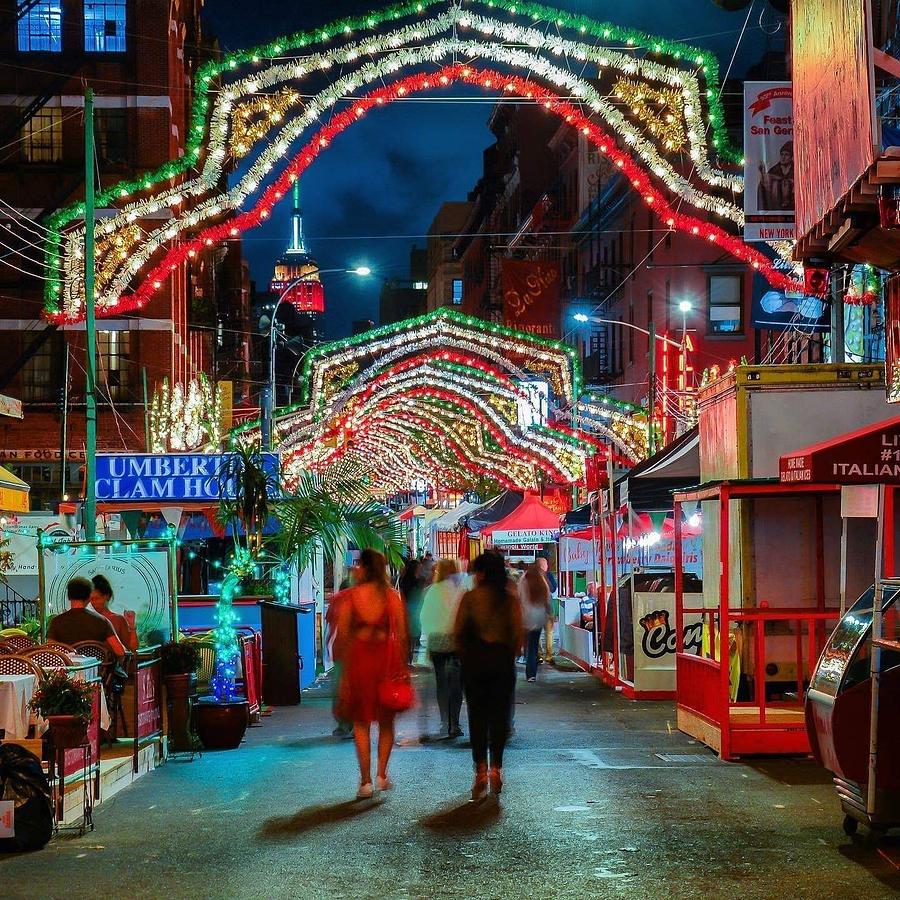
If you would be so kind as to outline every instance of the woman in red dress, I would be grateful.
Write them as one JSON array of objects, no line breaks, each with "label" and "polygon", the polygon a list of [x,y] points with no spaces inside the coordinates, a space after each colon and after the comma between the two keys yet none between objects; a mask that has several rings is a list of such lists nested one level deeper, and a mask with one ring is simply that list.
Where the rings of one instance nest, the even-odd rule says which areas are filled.
[{"label": "woman in red dress", "polygon": [[[398,667],[405,666],[408,633],[405,608],[399,593],[391,588],[385,557],[376,551],[367,549],[362,551],[354,573],[354,587],[349,590],[339,612],[337,632],[338,655],[345,666],[339,690],[338,710],[340,717],[353,723],[354,740],[360,769],[360,786],[356,797],[363,799],[371,797],[375,790],[388,790],[394,786],[386,771],[394,740],[394,710],[385,707],[380,701],[380,687],[388,678],[396,676]],[[379,725],[376,781],[373,789],[371,771],[371,725],[376,721]]]}]

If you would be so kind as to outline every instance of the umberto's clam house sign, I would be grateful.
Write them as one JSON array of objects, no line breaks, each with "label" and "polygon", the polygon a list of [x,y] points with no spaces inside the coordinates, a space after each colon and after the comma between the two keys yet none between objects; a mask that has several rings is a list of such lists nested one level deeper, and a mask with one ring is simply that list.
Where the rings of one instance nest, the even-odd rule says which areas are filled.
[{"label": "umberto's clam house sign", "polygon": [[872,425],[818,444],[783,455],[780,459],[780,480],[784,483],[863,484],[900,484],[900,418]]},{"label": "umberto's clam house sign", "polygon": [[[228,475],[227,467],[230,454],[189,454],[99,454],[97,460],[96,493],[98,501],[112,502],[147,501],[217,501],[234,497],[235,487]],[[277,475],[279,467],[277,453],[262,454],[266,471]]]}]

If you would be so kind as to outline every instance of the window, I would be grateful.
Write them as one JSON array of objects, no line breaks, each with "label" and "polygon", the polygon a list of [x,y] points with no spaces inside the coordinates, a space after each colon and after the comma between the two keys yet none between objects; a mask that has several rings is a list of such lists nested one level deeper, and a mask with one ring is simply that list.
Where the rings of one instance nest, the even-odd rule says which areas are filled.
[{"label": "window", "polygon": [[452,279],[452,286],[451,301],[453,305],[461,305],[463,298],[463,279]]},{"label": "window", "polygon": [[34,356],[23,366],[21,374],[21,399],[25,402],[49,402],[56,399],[53,382],[53,369],[54,349],[59,349],[59,344],[51,338],[43,343]]},{"label": "window", "polygon": [[743,332],[743,276],[739,274],[730,275],[713,275],[709,277],[708,331],[713,334],[738,334]]},{"label": "window", "polygon": [[46,163],[59,161],[62,157],[62,124],[61,107],[45,107],[38,110],[23,127],[21,133],[23,159],[32,163]]},{"label": "window", "polygon": [[18,50],[22,52],[42,51],[47,52],[62,52],[61,25],[61,0],[18,0],[17,6],[18,18]]},{"label": "window", "polygon": [[124,52],[126,48],[126,0],[85,0],[84,9],[84,49],[89,52]]},{"label": "window", "polygon": [[101,164],[114,165],[124,165],[127,161],[127,150],[128,146],[126,113],[126,109],[118,109],[98,108],[96,112],[95,124],[98,158]]},{"label": "window", "polygon": [[99,360],[98,382],[107,390],[113,402],[129,398],[129,365],[130,333],[126,331],[99,331],[97,335]]}]

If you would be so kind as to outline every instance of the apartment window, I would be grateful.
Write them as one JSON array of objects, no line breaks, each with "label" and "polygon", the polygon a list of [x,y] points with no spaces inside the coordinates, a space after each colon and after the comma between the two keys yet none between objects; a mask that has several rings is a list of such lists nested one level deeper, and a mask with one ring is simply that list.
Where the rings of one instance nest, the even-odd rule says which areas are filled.
[{"label": "apartment window", "polygon": [[53,374],[53,354],[54,348],[58,348],[58,344],[51,339],[44,342],[38,351],[23,367],[21,373],[21,399],[25,402],[48,402],[56,399],[54,395],[52,378]]},{"label": "apartment window", "polygon": [[26,162],[37,163],[45,163],[56,162],[62,159],[62,119],[60,107],[45,107],[38,110],[22,128],[21,135],[23,157]]},{"label": "apartment window", "polygon": [[740,273],[731,275],[713,275],[709,277],[708,318],[708,332],[714,334],[738,334],[743,332],[743,277]]},{"label": "apartment window", "polygon": [[129,375],[130,331],[98,331],[99,380],[114,402],[129,398]]},{"label": "apartment window", "polygon": [[453,305],[461,305],[463,300],[463,279],[452,279],[452,286],[451,301]]},{"label": "apartment window", "polygon": [[18,50],[22,52],[62,52],[61,25],[61,0],[18,0],[17,7],[18,18],[17,41]]},{"label": "apartment window", "polygon": [[95,112],[95,124],[98,158],[101,164],[114,165],[124,165],[127,161],[127,150],[128,146],[126,110],[122,109],[99,108]]},{"label": "apartment window", "polygon": [[124,52],[126,48],[126,0],[85,0],[84,9],[84,49],[89,52]]}]

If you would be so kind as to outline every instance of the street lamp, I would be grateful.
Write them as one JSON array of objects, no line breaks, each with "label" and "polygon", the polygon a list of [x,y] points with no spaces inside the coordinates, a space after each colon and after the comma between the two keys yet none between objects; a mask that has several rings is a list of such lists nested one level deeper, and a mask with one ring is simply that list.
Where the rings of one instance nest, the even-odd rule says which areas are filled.
[{"label": "street lamp", "polygon": [[683,326],[682,333],[682,344],[686,346],[686,323],[687,315],[693,308],[692,303],[688,300],[681,300],[677,306],[682,314],[682,322]]},{"label": "street lamp", "polygon": [[[305,275],[297,278],[288,283],[276,301],[272,310],[269,326],[269,376],[265,391],[265,401],[262,405],[262,437],[263,449],[268,451],[272,449],[273,436],[276,382],[275,361],[275,337],[278,308],[296,285],[307,280],[309,276]],[[365,277],[369,276],[373,273],[369,266],[358,266],[351,269],[342,268],[320,269],[317,274],[344,273]]]}]

